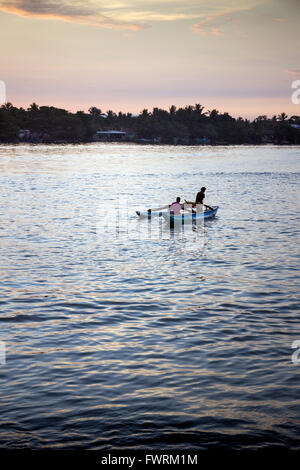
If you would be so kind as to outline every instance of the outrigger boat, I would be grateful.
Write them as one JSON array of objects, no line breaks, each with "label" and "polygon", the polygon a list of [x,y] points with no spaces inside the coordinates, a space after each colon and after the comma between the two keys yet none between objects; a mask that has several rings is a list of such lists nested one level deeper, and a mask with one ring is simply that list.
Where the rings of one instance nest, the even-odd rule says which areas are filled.
[{"label": "outrigger boat", "polygon": [[200,213],[192,212],[183,212],[178,215],[174,215],[171,211],[153,211],[150,209],[147,211],[136,211],[136,214],[141,218],[146,218],[150,219],[153,217],[162,217],[168,222],[174,223],[174,222],[183,224],[186,223],[196,222],[205,219],[214,218],[218,210],[218,206],[213,206],[211,210],[206,210]]}]

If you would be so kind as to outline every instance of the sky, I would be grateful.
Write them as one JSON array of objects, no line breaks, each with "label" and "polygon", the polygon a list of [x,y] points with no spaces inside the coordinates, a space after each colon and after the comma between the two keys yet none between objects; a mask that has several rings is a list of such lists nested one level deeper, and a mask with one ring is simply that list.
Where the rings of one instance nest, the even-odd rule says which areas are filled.
[{"label": "sky", "polygon": [[208,110],[215,109],[251,119],[261,114],[270,116],[284,112],[290,115],[300,115],[300,104],[292,104],[292,82],[300,79],[300,37],[299,32],[300,0],[86,0],[0,0],[0,79],[6,84],[6,99],[16,106],[28,107],[32,103],[62,107],[71,111],[86,110],[95,105],[104,112],[108,110],[138,113],[144,108],[182,106],[199,103]]}]

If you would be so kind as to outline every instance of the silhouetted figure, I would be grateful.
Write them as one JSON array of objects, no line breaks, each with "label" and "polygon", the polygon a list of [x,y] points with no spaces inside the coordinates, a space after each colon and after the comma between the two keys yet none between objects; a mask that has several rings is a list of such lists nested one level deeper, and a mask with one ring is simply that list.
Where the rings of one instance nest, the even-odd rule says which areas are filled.
[{"label": "silhouetted figure", "polygon": [[204,206],[210,210],[213,210],[213,208],[207,205],[204,205],[203,202],[205,195],[206,188],[204,187],[202,187],[200,191],[197,193],[195,203],[197,212],[203,212],[203,210]]}]

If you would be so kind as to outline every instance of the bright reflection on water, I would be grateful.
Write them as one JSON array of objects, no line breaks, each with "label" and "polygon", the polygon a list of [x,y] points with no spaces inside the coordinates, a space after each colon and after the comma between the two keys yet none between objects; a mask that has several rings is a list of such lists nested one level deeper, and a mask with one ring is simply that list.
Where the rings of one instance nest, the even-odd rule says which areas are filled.
[{"label": "bright reflection on water", "polygon": [[[300,446],[300,366],[291,362],[291,343],[300,337],[299,312],[299,147],[173,147],[93,144],[84,146],[0,146],[1,192],[1,300],[1,339],[6,345],[6,365],[0,365],[1,391],[1,419],[0,445],[5,447],[58,448],[200,448],[279,445],[294,448]],[[217,217],[194,232],[188,226],[171,234],[165,221],[136,220],[135,211],[172,202],[177,195],[191,200],[202,185],[207,187],[207,203],[221,206]],[[127,228],[120,224],[118,236],[110,217],[119,201],[125,201],[129,211]]]}]

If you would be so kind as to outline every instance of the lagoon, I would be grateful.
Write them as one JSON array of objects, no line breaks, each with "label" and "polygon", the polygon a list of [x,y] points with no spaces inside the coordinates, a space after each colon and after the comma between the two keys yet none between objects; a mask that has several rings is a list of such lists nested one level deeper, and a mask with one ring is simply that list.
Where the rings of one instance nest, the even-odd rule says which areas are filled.
[{"label": "lagoon", "polygon": [[[0,447],[4,448],[59,449],[214,449],[222,446],[229,449],[300,448],[300,365],[292,361],[292,343],[300,339],[299,300],[299,213],[300,148],[296,146],[142,146],[131,144],[94,143],[85,145],[0,145],[1,195],[0,262],[0,339],[5,347],[6,363],[0,365],[1,397]],[[195,231],[189,228],[172,232],[163,221],[137,220],[135,211],[170,203],[178,196],[191,200],[202,185],[207,187],[206,203],[219,206],[217,217]]]}]

